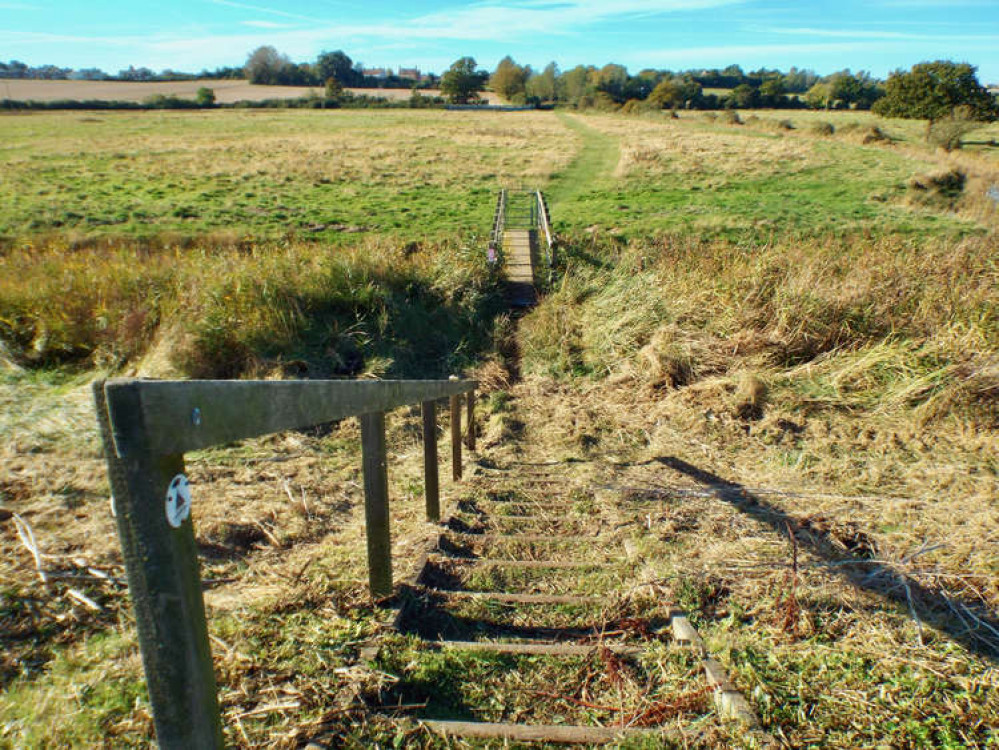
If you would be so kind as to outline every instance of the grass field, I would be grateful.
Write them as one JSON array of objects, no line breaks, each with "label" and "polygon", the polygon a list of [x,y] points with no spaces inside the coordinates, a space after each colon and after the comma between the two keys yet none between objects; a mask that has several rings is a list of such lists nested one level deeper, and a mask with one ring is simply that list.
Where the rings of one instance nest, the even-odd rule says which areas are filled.
[{"label": "grass field", "polygon": [[[105,373],[181,377],[479,377],[480,448],[465,483],[443,487],[450,509],[502,504],[494,528],[537,505],[566,503],[537,533],[563,529],[593,537],[583,553],[610,567],[552,581],[532,572],[449,571],[467,588],[605,595],[594,612],[466,603],[422,624],[427,633],[481,619],[505,627],[565,625],[683,606],[780,748],[993,748],[999,740],[999,503],[999,328],[997,288],[997,124],[970,134],[966,150],[948,155],[925,147],[919,123],[884,121],[864,113],[741,112],[742,125],[685,111],[679,117],[522,113],[227,111],[8,115],[0,118],[0,437],[0,748],[147,747],[152,725],[89,396],[89,382]],[[613,722],[613,704],[640,710],[649,674],[684,701],[671,720],[683,733],[676,747],[754,747],[755,739],[720,724],[696,686],[696,664],[663,643],[634,663],[440,654],[410,635],[386,634],[367,595],[358,424],[348,419],[318,434],[287,433],[187,455],[213,648],[228,744],[243,748],[300,748],[311,738],[342,747],[500,748],[501,742],[443,740],[414,724],[370,716],[363,705],[403,703],[428,716]],[[559,262],[538,306],[514,320],[503,305],[502,278],[483,257],[496,191],[502,185],[537,185],[547,192],[560,241]],[[403,409],[388,420],[394,557],[403,570],[424,538],[418,412]],[[501,556],[562,560],[581,553],[564,545],[499,543],[491,550]],[[30,524],[50,580],[42,583],[12,514]],[[359,656],[370,638],[384,646],[375,663]],[[621,540],[629,539],[639,561],[621,566]],[[579,683],[592,691],[593,709],[579,703]],[[577,702],[538,700],[554,691]]]},{"label": "grass field", "polygon": [[110,113],[9,116],[3,119],[6,138],[0,162],[4,172],[0,236],[33,240],[49,235],[79,239],[88,237],[187,238],[210,235],[229,240],[298,236],[329,239],[345,233],[376,232],[415,238],[488,228],[494,191],[508,182],[539,183],[573,155],[562,139],[563,128],[552,117],[532,113],[466,115],[439,111],[368,112],[355,110],[303,112]]}]

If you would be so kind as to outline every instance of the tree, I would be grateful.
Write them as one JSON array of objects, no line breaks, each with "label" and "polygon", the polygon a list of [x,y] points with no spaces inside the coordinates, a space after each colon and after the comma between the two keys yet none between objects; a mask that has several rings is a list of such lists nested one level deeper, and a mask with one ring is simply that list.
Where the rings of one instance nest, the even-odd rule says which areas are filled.
[{"label": "tree", "polygon": [[831,109],[833,102],[830,84],[820,81],[811,86],[805,94],[803,98],[806,105],[812,109]]},{"label": "tree", "polygon": [[826,79],[829,89],[828,94],[830,101],[830,106],[863,109],[869,109],[874,102],[882,95],[877,82],[867,73],[862,71],[852,75],[851,70],[847,69],[833,74]]},{"label": "tree", "polygon": [[506,56],[499,63],[496,69],[489,79],[490,89],[508,101],[515,102],[523,102],[526,95],[526,82],[531,72],[529,67],[518,65],[510,56]]},{"label": "tree", "polygon": [[350,57],[340,50],[333,52],[323,52],[319,55],[315,64],[315,73],[320,81],[327,82],[332,78],[339,82],[341,86],[353,86],[359,83],[353,62]]},{"label": "tree", "polygon": [[945,118],[954,118],[960,107],[969,119],[976,121],[993,121],[998,115],[996,102],[987,89],[978,82],[975,67],[970,64],[939,60],[915,65],[909,72],[897,71],[891,74],[885,85],[885,95],[875,103],[873,108],[876,113],[884,116],[908,119],[926,119],[930,128],[935,121]]},{"label": "tree", "polygon": [[556,100],[556,85],[559,74],[558,65],[554,62],[550,62],[541,73],[534,73],[528,79],[525,85],[525,92],[528,98],[534,99],[538,102],[552,102]]},{"label": "tree", "polygon": [[758,105],[759,101],[759,94],[758,89],[744,83],[735,87],[729,94],[726,99],[726,106],[733,108],[752,108]]},{"label": "tree", "polygon": [[676,109],[690,106],[700,98],[702,93],[701,85],[688,76],[665,79],[658,84],[649,96],[649,102],[661,109]]},{"label": "tree", "polygon": [[289,69],[295,69],[294,65],[287,56],[280,53],[272,46],[262,46],[251,52],[244,67],[246,78],[253,84],[282,84],[287,82]]},{"label": "tree", "polygon": [[482,71],[476,71],[477,64],[473,57],[462,57],[454,62],[441,78],[441,91],[447,98],[449,102],[457,104],[466,104],[478,101],[480,92],[484,89],[489,73]]},{"label": "tree", "polygon": [[206,108],[214,107],[216,100],[216,96],[213,89],[206,87],[200,87],[196,93],[195,100],[199,107]]},{"label": "tree", "polygon": [[777,107],[785,103],[785,91],[783,79],[780,77],[771,77],[763,81],[759,88],[759,96],[761,103],[767,106]]},{"label": "tree", "polygon": [[557,91],[558,99],[575,107],[588,95],[592,93],[590,82],[590,74],[591,70],[584,66],[580,65],[562,74],[558,80]]},{"label": "tree", "polygon": [[621,103],[626,99],[625,89],[629,79],[627,69],[623,66],[616,64],[607,64],[597,72],[594,83],[597,90],[604,93],[615,102]]}]

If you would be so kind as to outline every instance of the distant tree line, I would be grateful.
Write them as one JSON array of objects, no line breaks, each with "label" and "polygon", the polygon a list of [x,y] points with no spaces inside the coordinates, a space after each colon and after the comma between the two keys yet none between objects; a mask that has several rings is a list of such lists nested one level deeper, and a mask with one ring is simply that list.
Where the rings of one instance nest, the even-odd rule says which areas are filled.
[{"label": "distant tree line", "polygon": [[579,65],[563,73],[554,62],[539,71],[517,64],[511,57],[504,57],[490,77],[490,88],[513,103],[613,110],[620,107],[669,109],[820,108],[848,108],[869,109],[882,94],[882,83],[865,72],[855,73],[845,70],[823,77],[812,71],[792,68],[786,73],[776,70],[762,69],[746,73],[737,64],[721,69],[676,71],[645,69],[633,76],[623,65],[610,64],[600,67]]},{"label": "distant tree line", "polygon": [[375,76],[365,75],[363,63],[353,61],[343,50],[322,52],[314,62],[296,63],[272,46],[261,46],[250,53],[243,69],[244,77],[253,84],[270,85],[325,86],[333,79],[342,88],[435,88],[439,82],[436,76],[428,74],[418,81],[387,71],[385,75]]},{"label": "distant tree line", "polygon": [[55,80],[133,81],[177,81],[201,79],[243,79],[243,67],[220,67],[213,70],[205,69],[198,73],[187,73],[166,69],[157,73],[149,68],[132,66],[121,70],[116,74],[111,74],[97,68],[87,68],[81,69],[65,68],[52,65],[30,66],[20,61],[12,60],[7,63],[0,61],[0,79]]}]

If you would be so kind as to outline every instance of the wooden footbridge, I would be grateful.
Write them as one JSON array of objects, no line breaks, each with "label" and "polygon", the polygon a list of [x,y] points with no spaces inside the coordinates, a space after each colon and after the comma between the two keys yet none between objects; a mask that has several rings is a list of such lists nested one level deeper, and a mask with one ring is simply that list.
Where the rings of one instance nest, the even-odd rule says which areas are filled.
[{"label": "wooden footbridge", "polygon": [[[461,685],[399,679],[394,690],[370,696],[342,716],[362,714],[446,735],[523,742],[601,744],[640,734],[651,742],[687,744],[705,723],[733,721],[764,738],[750,707],[709,652],[684,611],[641,579],[643,535],[656,535],[648,507],[624,490],[596,489],[568,475],[566,465],[477,460],[463,480],[462,447],[476,451],[475,381],[180,381],[114,380],[95,384],[94,393],[158,742],[161,748],[222,748],[224,737],[205,613],[183,453],[214,445],[355,416],[360,417],[369,581],[372,598],[382,606],[384,627],[416,636],[418,658],[434,659],[433,654],[475,653],[495,696],[482,707],[465,707]],[[393,576],[385,437],[385,413],[413,403],[422,407],[427,535],[420,560],[401,576]],[[535,303],[539,268],[552,263],[553,244],[547,206],[540,191],[504,190],[499,195],[490,252],[507,266],[510,304],[522,307]],[[452,485],[442,503],[438,474],[437,403],[449,402]],[[529,675],[547,669],[562,676],[561,684],[526,687]],[[381,640],[377,638],[361,651],[361,662],[379,668]],[[599,705],[589,696],[601,680],[610,682]],[[317,737],[309,748],[338,747]],[[714,696],[714,717],[702,699]],[[468,661],[452,671],[464,679]],[[560,660],[576,660],[568,666],[551,666]],[[607,705],[616,689],[617,705]],[[423,704],[408,699],[422,694]]]},{"label": "wooden footbridge", "polygon": [[490,256],[503,263],[508,279],[507,295],[510,306],[523,308],[533,306],[537,300],[537,285],[545,269],[550,270],[554,261],[554,242],[547,202],[540,189],[502,189],[498,195],[490,244]]}]

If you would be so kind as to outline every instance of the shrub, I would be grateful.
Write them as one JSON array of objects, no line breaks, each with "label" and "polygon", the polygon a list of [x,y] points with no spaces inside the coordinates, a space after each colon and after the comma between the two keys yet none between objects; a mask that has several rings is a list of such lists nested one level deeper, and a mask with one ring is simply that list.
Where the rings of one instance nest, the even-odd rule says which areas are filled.
[{"label": "shrub", "polygon": [[814,134],[822,136],[832,136],[835,132],[835,128],[831,123],[824,121],[820,121],[812,124],[809,130]]},{"label": "shrub", "polygon": [[731,125],[742,125],[743,122],[738,113],[732,109],[726,109],[721,114],[721,119],[723,123]]},{"label": "shrub", "polygon": [[918,175],[911,178],[906,185],[910,196],[917,204],[946,209],[952,209],[963,194],[966,182],[966,175],[962,170],[953,169],[948,171]]},{"label": "shrub", "polygon": [[891,138],[878,126],[871,126],[865,133],[862,139],[862,143],[866,144],[882,142],[890,142]]},{"label": "shrub", "polygon": [[948,152],[960,149],[962,137],[966,134],[978,128],[982,127],[984,123],[976,120],[968,107],[957,107],[952,115],[938,120],[929,122],[927,127],[926,138],[929,144],[942,149]]},{"label": "shrub", "polygon": [[206,87],[200,87],[196,93],[195,100],[199,107],[208,108],[214,106],[216,101],[216,96],[213,89]]}]

